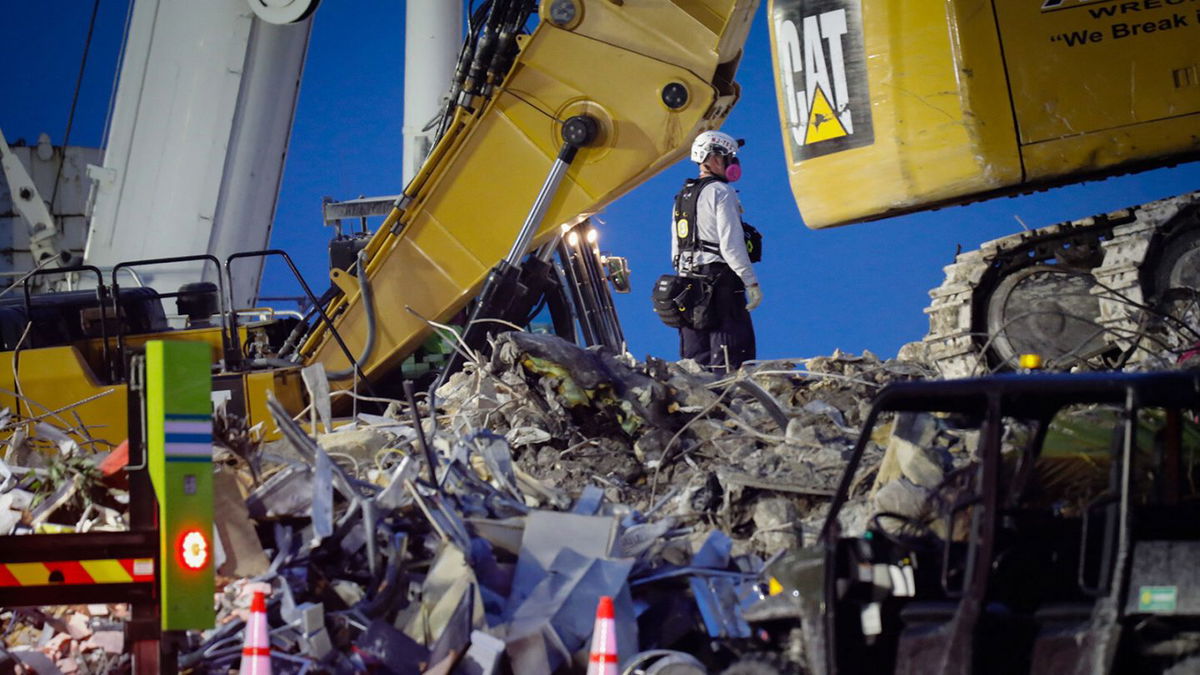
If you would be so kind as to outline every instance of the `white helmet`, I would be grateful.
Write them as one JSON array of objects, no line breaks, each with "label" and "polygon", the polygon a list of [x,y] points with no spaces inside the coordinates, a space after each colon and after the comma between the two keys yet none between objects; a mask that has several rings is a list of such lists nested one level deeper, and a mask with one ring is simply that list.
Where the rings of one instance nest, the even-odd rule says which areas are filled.
[{"label": "white helmet", "polygon": [[718,131],[705,131],[697,136],[691,147],[691,160],[698,164],[703,163],[708,156],[714,152],[730,155],[736,155],[739,143],[728,134]]}]

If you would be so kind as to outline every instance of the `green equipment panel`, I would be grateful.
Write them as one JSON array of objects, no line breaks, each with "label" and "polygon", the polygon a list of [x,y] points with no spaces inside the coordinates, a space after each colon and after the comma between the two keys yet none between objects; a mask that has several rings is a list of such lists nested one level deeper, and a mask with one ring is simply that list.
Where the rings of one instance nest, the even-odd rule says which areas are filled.
[{"label": "green equipment panel", "polygon": [[153,341],[146,344],[146,441],[152,482],[159,502],[161,626],[163,630],[208,629],[215,624],[214,595],[213,492],[210,349],[205,343]]}]

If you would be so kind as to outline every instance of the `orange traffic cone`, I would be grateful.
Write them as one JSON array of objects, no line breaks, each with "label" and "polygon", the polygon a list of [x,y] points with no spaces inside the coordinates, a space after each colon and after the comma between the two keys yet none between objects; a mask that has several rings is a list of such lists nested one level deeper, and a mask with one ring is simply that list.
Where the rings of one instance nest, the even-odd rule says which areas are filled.
[{"label": "orange traffic cone", "polygon": [[618,659],[616,633],[614,616],[613,601],[610,596],[601,596],[597,609],[588,667],[587,675],[618,675]]},{"label": "orange traffic cone", "polygon": [[243,675],[271,675],[270,652],[265,594],[262,590],[256,590],[252,599],[250,616],[246,625],[240,672]]}]

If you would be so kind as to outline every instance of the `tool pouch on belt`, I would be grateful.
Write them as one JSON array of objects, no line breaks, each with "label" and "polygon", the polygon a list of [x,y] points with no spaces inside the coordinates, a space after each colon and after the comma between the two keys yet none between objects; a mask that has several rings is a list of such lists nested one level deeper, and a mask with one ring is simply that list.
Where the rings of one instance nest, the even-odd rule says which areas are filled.
[{"label": "tool pouch on belt", "polygon": [[742,226],[743,230],[747,253],[751,263],[759,263],[762,259],[762,254],[763,238],[761,233],[755,228],[748,223],[742,222]]},{"label": "tool pouch on belt", "polygon": [[664,324],[673,327],[687,327],[697,330],[707,330],[715,326],[719,321],[716,303],[715,282],[703,277],[686,277],[666,274],[659,277],[652,294],[654,310]]}]

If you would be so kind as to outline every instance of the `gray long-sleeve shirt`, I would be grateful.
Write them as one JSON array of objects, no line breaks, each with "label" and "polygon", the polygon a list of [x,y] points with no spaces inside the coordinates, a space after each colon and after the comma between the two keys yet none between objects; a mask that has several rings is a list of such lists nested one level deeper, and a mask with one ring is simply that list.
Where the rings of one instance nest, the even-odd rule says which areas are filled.
[{"label": "gray long-sleeve shirt", "polygon": [[688,274],[693,267],[710,263],[724,261],[741,279],[747,287],[758,282],[746,249],[744,233],[741,223],[741,206],[735,190],[727,183],[715,181],[705,186],[697,198],[696,213],[699,240],[719,243],[720,254],[704,251],[681,253],[678,249],[678,241],[674,234],[674,223],[672,223],[672,260],[678,260],[677,271],[682,274]]}]

